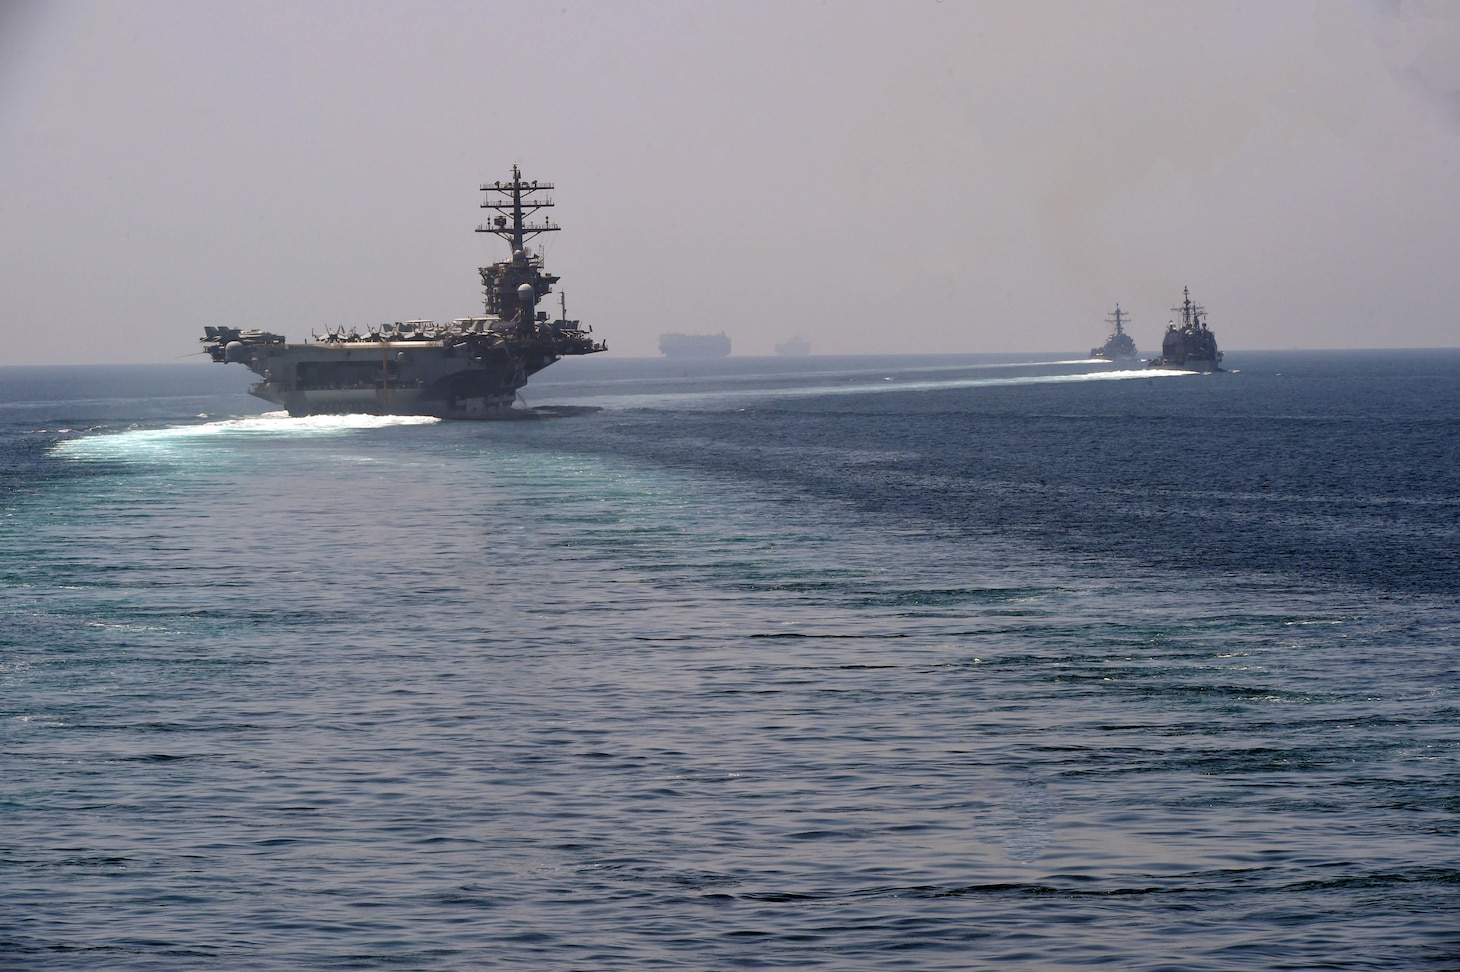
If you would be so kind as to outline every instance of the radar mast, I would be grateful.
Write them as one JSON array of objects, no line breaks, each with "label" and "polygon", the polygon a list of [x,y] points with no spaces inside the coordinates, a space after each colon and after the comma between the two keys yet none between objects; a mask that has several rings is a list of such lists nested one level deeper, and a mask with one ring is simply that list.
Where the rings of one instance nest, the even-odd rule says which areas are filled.
[{"label": "radar mast", "polygon": [[535,307],[559,278],[543,271],[542,254],[532,254],[524,244],[540,234],[557,231],[561,228],[544,216],[538,219],[538,211],[554,207],[554,202],[546,193],[554,188],[553,182],[523,181],[518,165],[513,165],[511,180],[480,185],[485,197],[480,208],[492,210],[497,214],[476,231],[493,234],[507,242],[511,248],[510,259],[479,269],[484,289],[484,309],[487,316],[503,321],[514,321],[521,326],[529,326],[535,322]]},{"label": "radar mast", "polygon": [[514,255],[524,249],[525,242],[543,233],[557,231],[561,228],[545,218],[540,223],[530,224],[526,220],[535,216],[538,210],[551,208],[555,205],[549,196],[533,196],[539,192],[546,193],[554,188],[554,183],[522,180],[518,166],[514,164],[511,181],[482,184],[480,190],[487,194],[481,208],[494,210],[497,214],[489,223],[478,227],[477,232],[493,233],[508,242]]},{"label": "radar mast", "polygon": [[1184,299],[1181,305],[1171,308],[1172,312],[1181,314],[1183,328],[1202,329],[1206,326],[1202,319],[1206,313],[1205,308],[1191,301],[1188,287],[1183,287],[1183,293]]},{"label": "radar mast", "polygon": [[1119,336],[1124,334],[1123,326],[1124,320],[1123,314],[1118,302],[1112,315],[1107,317],[1106,322],[1113,325],[1113,335]]}]

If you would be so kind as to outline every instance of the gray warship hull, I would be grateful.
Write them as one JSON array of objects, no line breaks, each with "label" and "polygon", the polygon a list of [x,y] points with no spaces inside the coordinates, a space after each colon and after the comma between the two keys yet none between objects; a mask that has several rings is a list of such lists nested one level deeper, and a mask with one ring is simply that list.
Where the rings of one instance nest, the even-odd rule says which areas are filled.
[{"label": "gray warship hull", "polygon": [[1129,345],[1108,343],[1101,347],[1092,349],[1090,353],[1091,358],[1115,362],[1126,361],[1132,361],[1139,357],[1138,352],[1132,341]]},{"label": "gray warship hull", "polygon": [[271,332],[229,327],[204,327],[204,350],[217,362],[243,364],[263,379],[250,387],[250,394],[280,406],[295,416],[356,413],[435,416],[440,418],[481,419],[512,417],[517,394],[531,376],[564,356],[589,354],[605,350],[578,321],[567,320],[565,301],[561,318],[553,321],[535,307],[559,279],[545,270],[542,257],[526,249],[526,240],[560,228],[551,222],[529,222],[533,213],[554,205],[545,193],[553,184],[524,181],[515,165],[511,179],[480,186],[487,199],[481,206],[498,214],[476,231],[496,235],[511,244],[511,258],[479,269],[484,291],[484,314],[441,324],[424,320],[376,326],[363,333],[338,328],[299,344]]},{"label": "gray warship hull", "polygon": [[1222,371],[1220,364],[1224,356],[1216,347],[1214,338],[1200,333],[1177,329],[1168,331],[1163,343],[1162,355],[1147,362],[1147,367],[1153,369],[1187,371],[1205,373]]},{"label": "gray warship hull", "polygon": [[1224,370],[1220,366],[1220,360],[1207,357],[1192,357],[1168,358],[1163,356],[1147,362],[1147,369],[1183,371],[1199,373],[1209,373],[1220,372]]}]

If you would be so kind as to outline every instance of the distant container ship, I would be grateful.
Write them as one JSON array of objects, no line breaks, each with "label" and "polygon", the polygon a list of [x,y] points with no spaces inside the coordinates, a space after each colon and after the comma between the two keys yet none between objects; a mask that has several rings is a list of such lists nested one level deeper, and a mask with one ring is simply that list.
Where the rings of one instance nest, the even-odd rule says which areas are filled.
[{"label": "distant container ship", "polygon": [[676,357],[711,358],[728,356],[731,352],[731,341],[723,331],[717,334],[705,335],[675,333],[661,334],[659,341],[659,347],[662,354],[668,357]]}]

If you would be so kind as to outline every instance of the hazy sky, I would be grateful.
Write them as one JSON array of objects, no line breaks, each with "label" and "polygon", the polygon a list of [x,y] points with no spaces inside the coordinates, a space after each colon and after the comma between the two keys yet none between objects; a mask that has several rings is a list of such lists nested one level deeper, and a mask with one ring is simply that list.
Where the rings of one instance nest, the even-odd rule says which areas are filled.
[{"label": "hazy sky", "polygon": [[1153,351],[1185,284],[1205,306],[1224,349],[1460,346],[1460,1],[1067,2],[681,2],[342,3],[0,2],[0,364],[166,361],[193,351],[205,323],[265,328],[299,339],[330,325],[463,316],[480,311],[478,267],[506,253],[498,239],[480,233],[479,183],[506,177],[517,162],[529,178],[554,181],[560,232],[547,239],[548,267],[563,277],[570,314],[592,324],[616,355],[654,355],[661,331],[727,331],[738,354],[770,354],[775,343],[800,333],[818,353],[1082,351],[1105,339],[1105,316],[1119,300],[1142,351]]}]

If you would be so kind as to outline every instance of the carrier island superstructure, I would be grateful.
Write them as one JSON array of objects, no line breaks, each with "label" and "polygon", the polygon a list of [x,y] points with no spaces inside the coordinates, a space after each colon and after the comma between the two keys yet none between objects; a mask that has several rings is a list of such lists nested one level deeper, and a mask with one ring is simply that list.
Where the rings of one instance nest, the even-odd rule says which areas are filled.
[{"label": "carrier island superstructure", "polygon": [[511,179],[482,185],[483,207],[494,214],[476,231],[495,235],[510,244],[510,258],[479,269],[484,291],[484,315],[457,319],[445,324],[416,320],[360,329],[330,328],[302,343],[288,343],[282,334],[220,326],[205,327],[204,348],[216,363],[242,363],[263,379],[249,388],[252,395],[284,407],[293,416],[348,413],[430,415],[445,418],[511,418],[512,404],[529,377],[564,356],[588,354],[605,350],[578,321],[566,319],[566,302],[557,321],[536,307],[560,279],[546,271],[542,256],[528,249],[528,240],[561,229],[538,212],[552,207],[551,183],[524,180],[514,164]]}]

